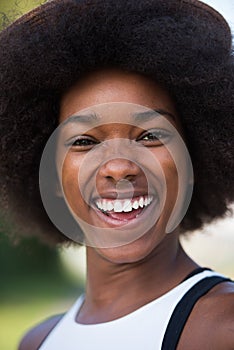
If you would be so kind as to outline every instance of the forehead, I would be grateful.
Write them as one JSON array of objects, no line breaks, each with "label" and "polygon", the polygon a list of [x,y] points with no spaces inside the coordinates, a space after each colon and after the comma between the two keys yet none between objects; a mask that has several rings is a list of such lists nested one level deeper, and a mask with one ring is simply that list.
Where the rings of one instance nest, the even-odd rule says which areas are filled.
[{"label": "forehead", "polygon": [[[177,117],[175,104],[172,98],[169,94],[163,87],[156,83],[151,79],[136,73],[128,73],[117,70],[102,70],[88,75],[79,80],[72,88],[63,95],[60,106],[60,123],[76,113],[85,109],[88,116],[90,107],[91,111],[93,106],[101,104],[124,102],[143,106],[149,109],[163,110]],[[115,121],[120,122],[117,112]]]}]

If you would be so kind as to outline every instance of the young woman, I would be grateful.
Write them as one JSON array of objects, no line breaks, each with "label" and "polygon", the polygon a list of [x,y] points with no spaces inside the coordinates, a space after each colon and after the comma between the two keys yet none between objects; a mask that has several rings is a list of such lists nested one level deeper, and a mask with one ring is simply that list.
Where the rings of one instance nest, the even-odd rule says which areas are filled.
[{"label": "young woman", "polygon": [[25,336],[20,345],[20,350],[89,349],[190,349],[217,350],[234,348],[234,287],[232,282],[217,273],[199,266],[183,251],[178,237],[199,228],[204,224],[225,215],[234,198],[233,173],[233,149],[234,71],[230,29],[221,15],[211,8],[197,0],[145,1],[52,0],[24,16],[3,31],[0,36],[1,104],[1,205],[8,220],[14,219],[17,229],[55,243],[74,242],[87,245],[87,274],[86,291],[66,314],[52,317],[33,329]]}]

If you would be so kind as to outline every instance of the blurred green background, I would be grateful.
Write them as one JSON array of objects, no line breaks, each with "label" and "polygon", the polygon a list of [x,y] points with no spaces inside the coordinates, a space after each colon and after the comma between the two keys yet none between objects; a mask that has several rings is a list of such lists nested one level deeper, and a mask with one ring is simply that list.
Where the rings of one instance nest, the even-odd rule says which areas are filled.
[{"label": "blurred green background", "polygon": [[[75,248],[53,249],[43,245],[34,240],[25,240],[17,245],[11,243],[0,229],[0,274],[1,278],[0,293],[0,350],[16,350],[19,340],[25,331],[45,318],[52,315],[65,312],[75,300],[84,291],[85,271],[85,250],[81,248]],[[234,278],[234,218],[231,217],[208,226],[201,232],[197,232],[189,239],[183,238],[182,243],[186,251],[201,265],[210,267],[233,278]],[[43,2],[38,0],[0,0],[0,17],[3,22],[14,19]]]},{"label": "blurred green background", "polygon": [[0,13],[5,15],[11,18],[16,18],[23,14],[40,5],[47,1],[43,0],[1,0],[0,3]]},{"label": "blurred green background", "polygon": [[63,313],[74,301],[82,291],[83,287],[83,281],[78,275],[74,278],[66,269],[61,258],[61,252],[43,245],[31,239],[24,240],[19,244],[15,245],[10,242],[3,232],[0,232],[0,273],[1,277],[0,298],[0,350],[15,350],[19,341],[25,331],[42,320],[54,314]]}]

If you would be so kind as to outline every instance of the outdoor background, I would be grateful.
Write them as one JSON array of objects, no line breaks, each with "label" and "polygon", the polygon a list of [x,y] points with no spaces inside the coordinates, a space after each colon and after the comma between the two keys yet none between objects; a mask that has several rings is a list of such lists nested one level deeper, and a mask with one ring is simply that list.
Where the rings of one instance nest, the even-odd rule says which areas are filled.
[{"label": "outdoor background", "polygon": [[[2,231],[0,222],[0,340],[0,350],[16,350],[19,340],[27,329],[49,316],[64,312],[68,309],[84,289],[85,273],[85,250],[81,248],[52,249],[42,245],[34,240],[27,240],[18,245],[12,245]],[[234,217],[229,217],[205,228],[202,232],[196,232],[192,237],[183,239],[182,243],[186,251],[201,265],[210,267],[224,274],[234,278]],[[5,22],[10,18],[15,18],[40,4],[44,0],[0,0],[0,18]],[[230,0],[207,0],[206,2],[219,10],[226,18],[234,29],[234,2]]]}]

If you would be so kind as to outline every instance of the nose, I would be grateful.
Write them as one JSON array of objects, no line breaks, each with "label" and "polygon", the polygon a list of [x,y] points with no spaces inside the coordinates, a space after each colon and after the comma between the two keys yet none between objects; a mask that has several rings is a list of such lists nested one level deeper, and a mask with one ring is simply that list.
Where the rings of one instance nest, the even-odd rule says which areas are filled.
[{"label": "nose", "polygon": [[122,180],[124,180],[133,181],[137,175],[141,172],[141,170],[137,164],[129,160],[120,158],[116,158],[108,161],[100,167],[99,171],[99,175],[104,178],[109,179],[116,183]]}]

